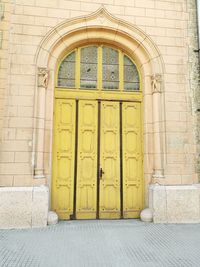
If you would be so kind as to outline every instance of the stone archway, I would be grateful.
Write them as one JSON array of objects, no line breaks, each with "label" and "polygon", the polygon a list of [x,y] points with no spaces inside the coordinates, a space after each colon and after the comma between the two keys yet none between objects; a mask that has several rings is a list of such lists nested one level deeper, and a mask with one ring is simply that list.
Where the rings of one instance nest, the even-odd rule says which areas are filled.
[{"label": "stone archway", "polygon": [[40,44],[35,60],[38,74],[35,98],[34,143],[34,170],[35,178],[44,178],[51,175],[51,157],[53,117],[53,108],[55,71],[63,55],[76,46],[96,41],[112,44],[126,51],[135,61],[141,73],[142,78],[144,113],[144,177],[146,186],[147,185],[158,178],[163,178],[163,173],[165,154],[165,138],[163,129],[164,125],[164,99],[162,78],[163,76],[163,63],[159,51],[151,39],[142,31],[133,25],[114,17],[103,8],[85,17],[80,17],[63,22],[50,31],[44,38]]}]

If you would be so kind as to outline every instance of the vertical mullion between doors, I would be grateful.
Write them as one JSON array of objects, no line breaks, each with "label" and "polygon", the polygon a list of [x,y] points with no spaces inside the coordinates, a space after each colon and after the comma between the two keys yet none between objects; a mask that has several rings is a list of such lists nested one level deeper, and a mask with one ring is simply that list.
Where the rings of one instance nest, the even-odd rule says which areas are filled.
[{"label": "vertical mullion between doors", "polygon": [[120,102],[120,111],[119,109],[120,117],[120,206],[121,206],[120,210],[121,214],[121,218],[123,218],[123,136],[122,129],[123,131],[122,126],[123,128],[122,123],[122,102]]},{"label": "vertical mullion between doors", "polygon": [[79,116],[78,111],[79,111],[78,108],[78,100],[76,100],[76,112],[75,121],[76,119],[75,124],[75,151],[74,168],[74,197],[73,214],[73,218],[71,219],[76,219],[76,198],[77,182],[77,162],[78,154],[77,156],[78,150],[78,114]]},{"label": "vertical mullion between doors", "polygon": [[97,220],[99,217],[99,210],[100,194],[100,136],[101,128],[100,130],[101,124],[101,103],[102,102],[98,101],[98,125],[97,142],[97,210],[96,208],[97,212],[97,216],[96,214]]}]

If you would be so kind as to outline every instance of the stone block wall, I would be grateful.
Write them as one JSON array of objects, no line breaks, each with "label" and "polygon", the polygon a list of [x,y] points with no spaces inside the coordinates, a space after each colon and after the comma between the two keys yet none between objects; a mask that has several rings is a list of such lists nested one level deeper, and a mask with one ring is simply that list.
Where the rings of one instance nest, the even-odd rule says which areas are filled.
[{"label": "stone block wall", "polygon": [[[3,31],[3,42],[0,51],[1,58],[0,107],[1,138],[0,161],[0,186],[32,186],[48,183],[44,178],[34,179],[34,148],[33,132],[35,120],[34,105],[37,77],[35,61],[38,47],[45,35],[59,23],[77,16],[83,16],[95,11],[103,5],[112,15],[135,25],[146,33],[157,46],[163,59],[164,71],[163,84],[165,109],[163,131],[165,138],[164,178],[153,181],[162,184],[190,184],[198,182],[195,170],[196,154],[196,144],[194,136],[194,115],[192,111],[189,81],[189,68],[188,64],[190,51],[188,45],[190,32],[189,27],[190,11],[186,0],[101,0],[83,1],[75,0],[71,1],[67,0],[31,0],[27,1],[21,0],[12,1],[2,0],[5,5],[5,15],[1,23]],[[145,184],[151,183],[153,168],[148,156],[145,154],[145,164],[150,171]],[[49,134],[46,145],[47,151],[51,151],[51,116],[46,122]],[[46,163],[46,174],[51,176],[51,157],[44,155]],[[146,144],[153,154],[153,141]],[[152,130],[152,125],[149,125],[149,134]]]}]

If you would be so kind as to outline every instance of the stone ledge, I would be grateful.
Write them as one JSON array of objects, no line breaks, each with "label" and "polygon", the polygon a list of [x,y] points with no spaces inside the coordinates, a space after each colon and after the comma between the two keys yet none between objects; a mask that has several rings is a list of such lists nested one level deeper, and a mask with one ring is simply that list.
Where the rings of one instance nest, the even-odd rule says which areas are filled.
[{"label": "stone ledge", "polygon": [[153,212],[153,219],[154,223],[200,223],[200,184],[188,185],[176,185],[170,186],[158,185],[154,184],[149,186],[149,206]]},{"label": "stone ledge", "polygon": [[49,190],[47,186],[42,186],[38,187],[0,187],[0,229],[25,228],[43,227],[47,225],[48,204],[49,194]]}]

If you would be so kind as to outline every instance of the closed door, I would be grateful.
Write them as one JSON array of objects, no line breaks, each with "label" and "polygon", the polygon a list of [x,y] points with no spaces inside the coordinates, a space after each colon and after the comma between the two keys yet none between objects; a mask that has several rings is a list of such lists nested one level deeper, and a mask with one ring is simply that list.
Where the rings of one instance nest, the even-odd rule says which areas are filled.
[{"label": "closed door", "polygon": [[56,99],[54,137],[53,194],[52,202],[53,208],[59,215],[60,219],[68,219],[72,218],[81,219],[90,219],[103,218],[107,219],[118,218],[137,218],[143,205],[142,168],[142,143],[141,120],[141,106],[140,102],[91,100],[78,100]]}]

